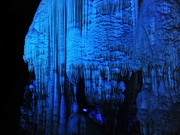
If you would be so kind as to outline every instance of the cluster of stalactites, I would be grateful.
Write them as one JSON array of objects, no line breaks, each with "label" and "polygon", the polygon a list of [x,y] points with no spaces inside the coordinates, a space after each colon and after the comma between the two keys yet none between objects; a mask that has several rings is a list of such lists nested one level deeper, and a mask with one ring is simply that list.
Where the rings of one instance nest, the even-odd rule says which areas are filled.
[{"label": "cluster of stalactites", "polygon": [[139,94],[137,98],[137,103],[138,111],[137,116],[141,124],[141,130],[143,134],[162,134],[166,133],[171,134],[175,134],[179,132],[179,118],[178,114],[180,98],[180,74],[179,63],[180,65],[179,49],[180,45],[179,44],[180,37],[179,36],[179,26],[180,21],[179,16],[179,4],[176,0],[168,1],[165,0],[161,1],[155,0],[151,1],[145,0],[141,2],[141,8],[140,8],[136,38],[136,42],[133,55],[140,64],[140,67],[142,67],[143,77],[143,83],[142,90]]},{"label": "cluster of stalactites", "polygon": [[[65,0],[57,0],[53,1],[49,0],[45,0],[40,3],[40,4],[28,32],[25,39],[24,56],[23,55],[24,61],[28,63],[28,68],[30,72],[34,71],[36,76],[36,80],[43,79],[42,81],[37,84],[41,84],[46,85],[49,80],[51,75],[56,73],[59,74],[65,72],[61,70],[64,70],[62,66],[64,64],[65,58],[65,46],[64,48],[65,41],[65,37],[64,30],[65,32],[64,19],[65,21],[64,13],[64,9],[63,5],[60,5],[65,2],[63,1]],[[60,2],[62,3],[58,4]]]},{"label": "cluster of stalactites", "polygon": [[[136,65],[132,60],[131,54],[131,47],[133,43],[134,30],[136,26],[138,3],[138,1],[126,0],[107,0],[103,1],[99,0],[95,0],[91,1],[82,1],[78,4],[74,4],[71,0],[72,5],[75,9],[69,7],[69,11],[71,11],[71,14],[67,16],[67,22],[73,22],[69,24],[67,28],[66,46],[67,50],[67,54],[66,72],[69,79],[73,85],[77,85],[78,81],[83,77],[85,84],[85,91],[88,98],[91,103],[90,99],[96,98],[96,103],[100,103],[103,100],[105,100],[110,97],[110,93],[114,93],[114,96],[112,100],[117,100],[117,102],[122,103],[125,98],[120,96],[123,95],[122,92],[118,86],[125,78],[130,78],[133,71],[137,71],[138,69]],[[76,21],[72,20],[77,20],[81,23],[81,27],[77,27]],[[82,4],[82,8],[77,8],[79,4]],[[82,16],[82,19],[79,19],[79,16]],[[110,90],[105,90],[108,88]],[[109,97],[107,96],[109,92]]]},{"label": "cluster of stalactites", "polygon": [[[179,88],[180,80],[180,76],[179,67],[174,69],[173,70],[170,66],[168,67],[164,67],[163,69],[160,67],[154,67],[144,68],[143,75],[143,81],[142,90],[138,95],[137,99],[136,100],[138,110],[137,117],[141,124],[141,132],[144,134],[149,134],[153,133],[160,134],[168,132],[169,133],[178,133],[179,131],[179,119],[180,121],[179,113],[180,91],[180,86]],[[159,128],[155,128],[159,126],[161,126]]]},{"label": "cluster of stalactites", "polygon": [[[25,47],[24,60],[28,62],[29,68],[30,71],[34,70],[36,75],[39,74],[45,74],[50,75],[50,70],[58,70],[54,68],[61,65],[65,60],[60,58],[66,53],[67,59],[67,72],[69,79],[73,78],[72,74],[76,75],[76,70],[78,69],[69,69],[74,65],[79,68],[86,69],[86,67],[93,67],[98,65],[103,66],[107,66],[111,69],[116,68],[122,69],[121,70],[121,75],[126,75],[126,71],[130,71],[130,75],[133,70],[137,70],[134,64],[131,60],[131,54],[130,47],[133,41],[133,30],[135,26],[135,22],[137,14],[137,2],[129,0],[116,0],[112,1],[108,0],[104,1],[96,0],[92,1],[74,0],[65,1],[61,0],[52,1],[42,1],[35,16],[34,20],[27,34],[26,39]],[[66,52],[62,52],[65,45],[66,44]],[[75,71],[74,73],[69,72],[69,70]],[[106,14],[102,13],[108,11]],[[62,4],[58,4],[60,1]],[[127,21],[123,21],[124,18]],[[99,17],[99,12],[101,14]],[[53,62],[53,66],[51,66]]]},{"label": "cluster of stalactites", "polygon": [[28,63],[28,67],[30,72],[35,72],[35,80],[32,85],[34,86],[32,103],[34,107],[33,112],[33,119],[32,123],[37,123],[37,132],[43,135],[45,131],[47,135],[48,134],[57,134],[57,128],[60,124],[63,130],[64,122],[66,117],[65,115],[66,109],[64,97],[65,67],[64,68],[65,62],[65,5],[65,0],[43,0],[40,4],[25,39],[24,56],[24,61]]},{"label": "cluster of stalactites", "polygon": [[[124,77],[130,78],[132,71],[136,69],[129,66],[133,61],[129,62],[131,55],[130,50],[128,46],[131,46],[133,39],[133,32],[132,27],[134,30],[137,11],[134,9],[137,9],[135,2],[131,0],[107,1],[96,0],[92,1],[80,0],[43,0],[40,4],[33,21],[26,36],[24,50],[24,61],[28,62],[29,71],[35,73],[35,80],[32,85],[34,86],[33,94],[36,98],[32,101],[34,113],[32,123],[36,123],[38,132],[46,132],[46,134],[57,134],[58,125],[63,131],[66,120],[65,121],[66,107],[64,93],[66,77],[66,73],[68,78],[73,85],[74,98],[72,99],[71,103],[76,103],[77,85],[80,78],[84,78],[86,96],[89,103],[94,104],[108,103],[113,106],[121,104],[124,100],[123,92],[125,91],[126,87],[124,81]],[[72,88],[67,88],[65,89],[69,90]]]},{"label": "cluster of stalactites", "polygon": [[[156,96],[157,93],[164,95],[168,94],[172,96],[179,95],[178,85],[180,80],[174,80],[171,78],[179,78],[178,68],[179,60],[179,43],[178,30],[179,16],[175,14],[180,11],[173,2],[153,0],[153,1],[144,0],[141,4],[142,8],[138,9],[138,0],[50,0],[42,0],[42,1],[37,11],[31,26],[26,36],[24,51],[24,59],[28,64],[29,71],[35,71],[35,79],[34,84],[36,93],[40,95],[47,95],[47,99],[43,98],[38,101],[37,106],[37,125],[49,127],[53,125],[58,126],[58,122],[63,123],[65,116],[64,84],[66,80],[66,74],[73,86],[75,96],[72,102],[76,102],[77,85],[80,78],[84,78],[85,88],[85,92],[88,102],[94,104],[109,103],[113,105],[118,105],[122,103],[124,99],[123,93],[126,88],[124,80],[130,78],[132,73],[142,69],[143,75],[143,88],[150,87]],[[137,103],[139,108],[146,107],[146,104]],[[173,102],[178,102],[178,98],[173,98]],[[44,125],[38,124],[42,121],[44,121]],[[139,101],[145,102],[146,98]],[[172,92],[164,92],[168,89]],[[150,75],[145,74],[149,71]],[[143,98],[145,95],[139,95]],[[45,124],[45,118],[48,123]],[[42,130],[42,127],[37,128]]]},{"label": "cluster of stalactites", "polygon": [[82,17],[83,19],[82,14],[83,4],[83,0],[67,0],[67,29],[76,28],[81,29],[82,25]]},{"label": "cluster of stalactites", "polygon": [[[160,1],[162,2],[156,0],[152,1],[142,1],[141,5],[138,24],[138,29],[136,37],[136,43],[134,47],[133,55],[140,64],[143,74],[143,84],[142,91],[139,95],[137,99],[137,104],[139,111],[139,119],[143,124],[147,123],[147,119],[145,118],[148,114],[162,110],[167,112],[175,104],[179,102],[179,95],[180,97],[179,89],[179,85],[180,81],[179,76],[179,61],[180,63],[179,54],[179,42],[180,38],[178,36],[178,28],[177,26],[179,22],[179,16],[177,16],[178,10],[178,4],[174,1],[168,2],[170,1]],[[147,115],[141,115],[142,110],[148,110]],[[156,120],[158,122],[154,116],[151,117],[152,121],[153,119],[156,125]],[[162,126],[166,126],[163,123]],[[168,123],[173,124],[169,121]],[[163,115],[162,119],[165,117]],[[176,117],[175,115],[171,117]],[[152,104],[152,100],[153,102],[153,107]],[[151,8],[148,7],[151,6]]]},{"label": "cluster of stalactites", "polygon": [[[143,74],[143,87],[146,91],[147,89],[155,96],[163,96],[167,98],[172,96],[173,97],[171,101],[168,101],[169,105],[166,109],[170,109],[168,108],[172,105],[171,103],[179,102],[178,98],[179,96],[179,88],[178,86],[180,81],[179,78],[179,66],[180,62],[179,51],[179,42],[180,38],[177,36],[179,35],[178,30],[178,24],[180,23],[178,14],[179,10],[178,8],[179,4],[175,1],[161,1],[155,0],[151,1],[145,0],[147,1],[142,1],[139,15],[136,39],[136,43],[134,46],[134,50],[133,55],[140,64]],[[152,107],[153,109],[157,109],[159,107]],[[161,102],[158,99],[157,102]]]},{"label": "cluster of stalactites", "polygon": [[[92,1],[85,1],[81,2],[82,6],[83,4],[82,9],[74,9],[75,12],[82,10],[82,20],[81,19],[78,21],[82,21],[82,25],[81,29],[75,27],[76,25],[70,27],[67,31],[67,74],[69,78],[73,82],[77,82],[72,80],[72,78],[77,78],[77,74],[79,77],[83,74],[76,73],[80,67],[83,73],[85,70],[90,68],[92,70],[99,67],[108,66],[109,69],[118,68],[121,72],[121,76],[127,76],[126,71],[130,72],[129,76],[133,71],[137,71],[137,68],[131,59],[131,51],[130,49],[133,43],[133,33],[134,35],[133,29],[135,29],[137,16],[137,1],[128,0],[114,0],[112,1],[108,0],[104,1],[98,0],[94,0]],[[78,16],[73,17],[78,20]],[[74,14],[71,14],[72,17]]]}]

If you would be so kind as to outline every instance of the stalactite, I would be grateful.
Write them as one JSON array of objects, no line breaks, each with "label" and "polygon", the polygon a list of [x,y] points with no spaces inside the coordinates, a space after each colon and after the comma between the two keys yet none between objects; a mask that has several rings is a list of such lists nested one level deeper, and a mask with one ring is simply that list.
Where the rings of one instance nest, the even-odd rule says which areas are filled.
[{"label": "stalactite", "polygon": [[[167,114],[169,109],[179,102],[179,67],[179,50],[178,23],[178,5],[176,1],[169,2],[162,0],[162,3],[156,0],[151,1],[143,0],[139,6],[138,0],[42,0],[40,4],[25,38],[24,55],[24,61],[28,63],[28,70],[35,73],[35,80],[29,87],[32,93],[32,101],[31,108],[33,114],[32,123],[38,124],[36,128],[38,133],[48,134],[66,134],[68,125],[72,126],[74,118],[79,117],[80,105],[78,101],[78,90],[79,80],[84,80],[84,91],[88,104],[99,107],[102,111],[104,120],[106,127],[111,122],[115,123],[113,129],[109,131],[115,133],[115,127],[118,122],[115,119],[119,110],[127,103],[128,107],[124,110],[130,109],[135,104],[139,110],[137,116],[141,124],[141,131],[144,135],[152,133],[154,128],[162,123],[155,117],[150,115],[155,111],[165,110]],[[137,102],[130,104],[128,100],[134,101],[128,94],[134,93],[134,97],[140,91],[137,97]],[[142,90],[140,87],[140,81],[137,74],[140,70],[142,73]],[[164,119],[163,114],[159,119]],[[155,104],[151,105],[152,101]],[[84,117],[82,120],[85,123]],[[72,97],[67,96],[72,95]]]}]

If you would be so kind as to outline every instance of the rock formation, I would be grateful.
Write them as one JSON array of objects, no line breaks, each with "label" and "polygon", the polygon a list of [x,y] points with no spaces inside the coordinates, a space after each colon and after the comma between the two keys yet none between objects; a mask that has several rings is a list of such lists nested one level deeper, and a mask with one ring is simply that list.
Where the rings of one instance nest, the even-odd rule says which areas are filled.
[{"label": "rock formation", "polygon": [[[25,105],[21,107],[22,113],[21,124],[23,129],[37,135],[41,134],[46,135],[61,135],[71,134],[71,132],[85,134],[87,126],[86,119],[79,111],[86,107],[93,120],[104,127],[107,135],[115,135],[121,133],[135,133],[145,135],[171,135],[176,135],[180,130],[180,116],[178,115],[180,112],[180,46],[180,4],[179,0],[138,0],[42,0],[34,17],[33,21],[25,38],[24,55],[24,61],[28,63],[29,72],[35,76],[30,78],[29,87],[26,88]],[[79,123],[80,128],[73,126],[74,123]]]}]

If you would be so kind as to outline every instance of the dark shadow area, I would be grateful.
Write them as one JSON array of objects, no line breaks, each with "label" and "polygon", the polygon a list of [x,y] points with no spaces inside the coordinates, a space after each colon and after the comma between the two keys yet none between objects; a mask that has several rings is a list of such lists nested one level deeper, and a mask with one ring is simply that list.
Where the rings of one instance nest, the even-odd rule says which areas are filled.
[{"label": "dark shadow area", "polygon": [[140,92],[142,85],[142,75],[141,71],[137,71],[139,72],[133,73],[132,77],[128,80],[126,79],[124,80],[126,85],[126,89],[124,93],[125,95],[125,99],[120,108],[117,115],[117,126],[116,131],[119,135],[120,133],[127,134],[135,134],[139,135],[140,133],[140,123],[137,118],[136,115],[136,114],[138,110],[136,104],[136,100],[138,93],[139,92]]},{"label": "dark shadow area", "polygon": [[1,103],[1,115],[0,119],[1,123],[1,128],[0,133],[9,135],[10,134],[14,135],[18,134],[19,125],[20,107],[23,101],[24,88],[28,83],[29,74],[27,69],[27,64],[25,64],[23,60],[24,42],[25,36],[32,21],[35,12],[40,1],[41,0],[37,0],[33,1],[29,0],[23,1],[25,0],[8,0],[10,1],[5,1],[1,4],[0,8],[1,14],[1,34],[0,38],[1,44],[0,48],[1,74]]},{"label": "dark shadow area", "polygon": [[80,106],[79,105],[80,108],[78,109],[82,110],[84,108],[88,108],[89,105],[88,105],[85,94],[84,89],[85,89],[84,80],[82,79],[80,79],[77,86],[77,101]]}]

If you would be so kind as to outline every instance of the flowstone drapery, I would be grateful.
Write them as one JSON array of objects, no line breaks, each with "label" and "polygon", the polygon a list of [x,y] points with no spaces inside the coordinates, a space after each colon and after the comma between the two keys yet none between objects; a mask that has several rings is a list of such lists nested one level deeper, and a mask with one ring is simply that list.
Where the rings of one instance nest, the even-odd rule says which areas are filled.
[{"label": "flowstone drapery", "polygon": [[[26,96],[25,105],[21,107],[22,113],[21,124],[23,129],[27,130],[32,134],[61,135],[72,134],[87,134],[88,125],[85,116],[80,113],[82,109],[96,122],[105,127],[106,134],[114,135],[122,132],[127,133],[140,132],[144,135],[153,134],[175,134],[179,132],[180,118],[178,114],[180,107],[180,71],[179,73],[180,45],[179,29],[180,23],[180,3],[176,0],[172,0],[168,1],[164,0],[159,1],[155,0],[150,1],[146,0],[139,1],[137,0],[42,0],[35,15],[25,39],[24,54],[24,61],[28,63],[28,68],[30,73],[34,74],[26,90],[25,95],[32,95]],[[138,126],[136,126],[140,123],[141,132]],[[92,106],[97,109],[92,110]]]}]

